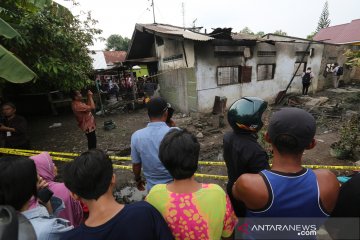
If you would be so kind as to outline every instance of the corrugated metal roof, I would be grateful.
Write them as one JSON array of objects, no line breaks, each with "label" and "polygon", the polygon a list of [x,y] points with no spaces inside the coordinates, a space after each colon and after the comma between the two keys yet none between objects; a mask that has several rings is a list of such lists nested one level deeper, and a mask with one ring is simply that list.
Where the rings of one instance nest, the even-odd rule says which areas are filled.
[{"label": "corrugated metal roof", "polygon": [[357,20],[354,20],[350,23],[339,25],[333,26],[326,28],[322,29],[314,36],[314,40],[318,41],[322,41],[330,43],[340,44],[356,42],[360,42],[360,19],[355,19]]},{"label": "corrugated metal roof", "polygon": [[124,62],[126,57],[126,51],[104,51],[104,55],[105,59],[107,65],[112,65],[116,63]]},{"label": "corrugated metal roof", "polygon": [[93,60],[92,65],[94,70],[105,69],[107,69],[107,65],[105,59],[103,51],[91,51],[89,55]]},{"label": "corrugated metal roof", "polygon": [[143,30],[141,28],[155,32],[155,33],[159,33],[173,35],[187,39],[197,41],[208,41],[214,39],[214,38],[208,36],[200,33],[193,32],[189,30],[174,26],[162,24],[136,24],[137,26],[135,27],[139,30]]}]

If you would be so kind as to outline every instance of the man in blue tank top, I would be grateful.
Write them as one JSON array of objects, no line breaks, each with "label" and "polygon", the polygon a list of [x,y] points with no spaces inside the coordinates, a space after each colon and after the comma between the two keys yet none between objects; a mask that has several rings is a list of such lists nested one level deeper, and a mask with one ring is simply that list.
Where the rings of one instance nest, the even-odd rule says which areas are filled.
[{"label": "man in blue tank top", "polygon": [[273,114],[270,120],[269,127],[264,139],[272,145],[274,154],[273,163],[271,170],[264,170],[257,174],[242,174],[233,185],[233,194],[235,198],[244,202],[247,208],[247,217],[257,218],[265,217],[310,218],[319,218],[328,217],[332,211],[336,203],[339,189],[339,184],[334,174],[327,170],[316,170],[306,169],[301,166],[301,161],[304,150],[315,148],[316,142],[314,138],[316,130],[316,122],[312,115],[302,109],[294,108],[283,108]]}]

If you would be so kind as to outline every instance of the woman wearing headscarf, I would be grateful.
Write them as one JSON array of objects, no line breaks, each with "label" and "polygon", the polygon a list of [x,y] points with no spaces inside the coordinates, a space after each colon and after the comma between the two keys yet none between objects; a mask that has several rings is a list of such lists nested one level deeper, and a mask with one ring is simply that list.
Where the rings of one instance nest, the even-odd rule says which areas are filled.
[{"label": "woman wearing headscarf", "polygon": [[60,198],[64,203],[65,209],[60,212],[57,216],[69,220],[74,227],[79,226],[83,218],[83,214],[82,209],[80,202],[74,199],[70,196],[70,192],[64,184],[64,183],[55,182],[54,180],[57,174],[57,169],[51,157],[48,152],[43,152],[43,153],[30,157],[35,163],[38,174],[41,177],[48,183],[48,187],[54,194],[54,196]]}]

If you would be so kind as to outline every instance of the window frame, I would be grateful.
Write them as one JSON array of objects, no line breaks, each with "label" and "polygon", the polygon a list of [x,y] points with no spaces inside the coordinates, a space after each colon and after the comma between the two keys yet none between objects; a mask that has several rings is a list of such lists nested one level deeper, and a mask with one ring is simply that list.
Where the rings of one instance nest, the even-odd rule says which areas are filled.
[{"label": "window frame", "polygon": [[[232,85],[241,83],[240,80],[241,80],[240,76],[241,72],[241,66],[239,65],[234,65],[230,66],[217,66],[216,72],[216,76],[217,86],[221,86]],[[228,68],[237,69],[237,79],[230,79],[229,83],[220,83],[219,80],[219,69],[222,68]],[[231,76],[231,73],[230,74]],[[235,77],[235,74],[234,75]]]},{"label": "window frame", "polygon": [[[261,81],[274,80],[275,73],[276,69],[276,64],[274,63],[270,64],[257,64],[257,70],[256,68],[257,74],[257,81]],[[272,76],[270,79],[264,78],[266,79],[259,79],[259,67],[261,66],[272,66]]]}]

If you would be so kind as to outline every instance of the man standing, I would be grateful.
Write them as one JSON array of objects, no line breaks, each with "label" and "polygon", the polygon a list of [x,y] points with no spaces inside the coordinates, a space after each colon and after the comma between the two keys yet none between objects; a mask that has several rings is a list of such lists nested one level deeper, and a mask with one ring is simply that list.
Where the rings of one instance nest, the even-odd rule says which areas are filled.
[{"label": "man standing", "polygon": [[[294,108],[283,108],[273,114],[269,124],[268,131],[265,135],[265,140],[272,145],[274,156],[271,170],[264,170],[257,174],[244,174],[239,177],[233,187],[233,194],[235,198],[244,202],[247,209],[247,217],[254,221],[259,221],[270,217],[279,219],[284,218],[296,218],[297,220],[307,218],[307,220],[312,219],[318,227],[332,211],[335,206],[339,189],[339,184],[335,175],[331,172],[327,170],[312,170],[301,167],[303,153],[305,149],[311,149],[315,147],[316,143],[314,138],[316,130],[316,122],[312,115],[302,109]],[[287,239],[302,239],[296,232],[283,233],[288,234]],[[260,239],[261,234],[270,234],[270,232],[254,232],[254,239]],[[288,219],[288,224],[295,224]],[[272,236],[271,239],[280,239],[280,238]]]},{"label": "man standing", "polygon": [[333,72],[333,78],[334,88],[338,88],[339,81],[341,76],[343,73],[343,68],[338,65],[338,63],[334,63],[333,68],[332,66],[331,72]]},{"label": "man standing", "polygon": [[232,192],[232,186],[239,176],[245,173],[257,173],[262,170],[269,168],[268,159],[268,155],[261,145],[257,141],[257,133],[263,127],[262,116],[267,107],[267,102],[259,98],[253,97],[244,97],[233,103],[228,112],[228,121],[233,130],[225,134],[223,141],[223,145],[224,159],[226,163],[228,175],[227,192],[229,196],[236,214],[239,218],[245,216],[246,209],[243,202],[234,199]]},{"label": "man standing", "polygon": [[335,206],[339,189],[339,184],[334,174],[327,170],[312,170],[301,167],[303,153],[305,149],[311,149],[315,147],[316,143],[314,138],[316,130],[316,122],[312,115],[302,109],[294,108],[283,108],[273,114],[265,138],[272,145],[274,154],[273,163],[271,170],[264,170],[257,174],[242,174],[233,186],[233,193],[236,199],[242,200],[245,204],[247,208],[247,217],[254,217],[327,217],[331,213]]},{"label": "man standing", "polygon": [[145,81],[144,88],[144,92],[146,97],[151,98],[154,94],[154,93],[157,88],[157,84],[152,82],[147,78]]},{"label": "man standing", "polygon": [[312,83],[312,79],[314,78],[314,75],[311,70],[311,67],[308,67],[306,71],[302,75],[302,82],[303,86],[302,95],[308,95],[308,89],[311,83]]},{"label": "man standing", "polygon": [[143,167],[143,171],[146,181],[146,190],[149,191],[154,185],[167,183],[173,180],[173,178],[165,168],[159,159],[159,147],[163,138],[171,128],[167,126],[166,122],[168,114],[168,105],[165,100],[159,97],[150,100],[147,105],[148,113],[150,121],[146,127],[135,132],[131,138],[131,155],[133,167],[133,172],[135,176],[135,180],[137,183],[138,190],[144,190],[144,182],[141,178],[141,170]]},{"label": "man standing", "polygon": [[29,138],[27,134],[27,121],[23,117],[16,114],[16,106],[12,103],[9,102],[2,105],[2,113],[4,117],[3,124],[0,124],[0,131],[4,138],[5,147],[9,148],[28,149],[30,148]]},{"label": "man standing", "polygon": [[96,148],[97,143],[95,129],[96,131],[96,125],[94,117],[91,112],[91,111],[95,109],[95,104],[93,100],[93,94],[89,89],[87,93],[88,98],[86,104],[82,102],[82,96],[80,92],[76,90],[71,93],[72,103],[72,109],[75,115],[79,127],[86,135],[88,143],[88,149],[92,149]]}]

